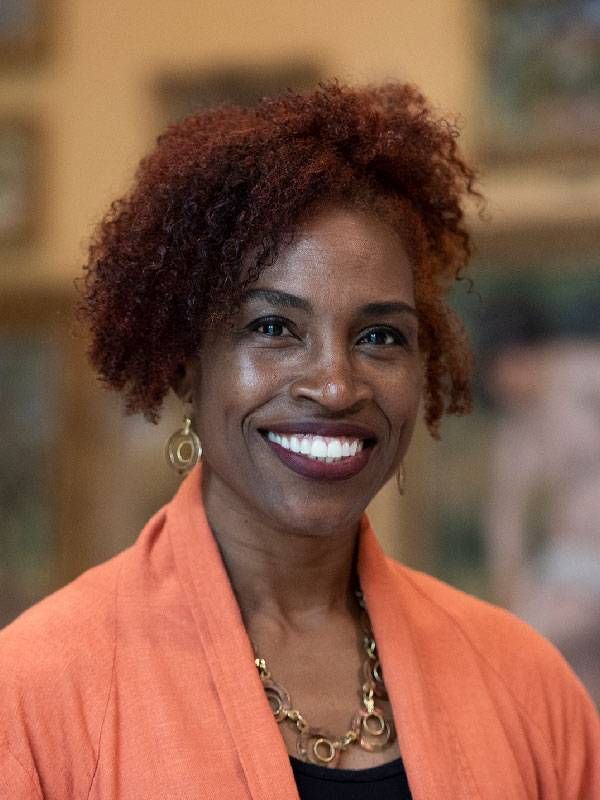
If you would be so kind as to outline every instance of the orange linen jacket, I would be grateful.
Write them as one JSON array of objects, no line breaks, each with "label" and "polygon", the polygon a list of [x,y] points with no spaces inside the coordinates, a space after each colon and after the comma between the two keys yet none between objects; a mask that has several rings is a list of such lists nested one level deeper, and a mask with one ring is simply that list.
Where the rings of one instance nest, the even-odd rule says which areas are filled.
[{"label": "orange linen jacket", "polygon": [[[194,470],[183,483],[175,498],[151,519],[134,545],[39,603],[0,632],[0,796],[1,800],[226,800],[291,800],[298,796],[286,749],[264,694],[238,606],[202,507],[199,469]],[[600,724],[591,700],[555,649],[512,615],[387,559],[365,519],[361,529],[358,567],[383,666],[410,786],[415,800],[593,800],[600,797]]]}]

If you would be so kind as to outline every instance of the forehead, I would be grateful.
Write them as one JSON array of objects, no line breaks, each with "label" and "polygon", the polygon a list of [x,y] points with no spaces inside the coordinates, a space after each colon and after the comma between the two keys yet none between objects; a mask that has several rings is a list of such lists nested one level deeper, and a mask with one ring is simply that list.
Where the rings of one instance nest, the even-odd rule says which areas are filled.
[{"label": "forehead", "polygon": [[376,297],[379,301],[391,297],[410,300],[413,295],[412,267],[400,237],[391,227],[370,213],[344,209],[331,209],[312,217],[298,229],[291,245],[283,249],[273,264],[263,270],[255,286],[276,288],[326,303],[351,295],[358,300]]}]

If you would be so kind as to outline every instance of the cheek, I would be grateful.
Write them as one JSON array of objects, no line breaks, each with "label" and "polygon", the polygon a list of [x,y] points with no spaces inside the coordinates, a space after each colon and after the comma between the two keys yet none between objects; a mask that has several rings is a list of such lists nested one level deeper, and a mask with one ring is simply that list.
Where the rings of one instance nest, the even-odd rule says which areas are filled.
[{"label": "cheek", "polygon": [[419,411],[422,392],[423,377],[420,369],[416,368],[406,371],[390,388],[386,405],[383,410],[389,420],[394,469],[397,464],[403,460],[410,445]]},{"label": "cheek", "polygon": [[198,431],[202,430],[207,439],[213,439],[215,434],[222,438],[234,431],[240,431],[247,415],[267,400],[273,393],[277,371],[264,364],[264,360],[251,351],[238,352],[228,349],[225,353],[219,348],[210,348],[201,359],[194,388],[196,420]]},{"label": "cheek", "polygon": [[423,374],[419,363],[417,359],[406,364],[400,369],[395,369],[385,376],[381,386],[380,402],[391,422],[396,425],[404,423],[417,414],[421,398],[423,382]]},{"label": "cheek", "polygon": [[395,412],[396,416],[392,424],[398,437],[397,442],[397,449],[395,460],[399,461],[403,459],[409,447],[418,416],[423,390],[423,372],[418,367],[408,372],[395,388],[396,394]]},{"label": "cheek", "polygon": [[229,359],[227,368],[236,376],[236,383],[241,391],[247,396],[257,397],[268,394],[275,382],[275,377],[280,371],[270,358],[265,358],[265,353],[258,350],[249,349],[237,353],[233,359]]}]

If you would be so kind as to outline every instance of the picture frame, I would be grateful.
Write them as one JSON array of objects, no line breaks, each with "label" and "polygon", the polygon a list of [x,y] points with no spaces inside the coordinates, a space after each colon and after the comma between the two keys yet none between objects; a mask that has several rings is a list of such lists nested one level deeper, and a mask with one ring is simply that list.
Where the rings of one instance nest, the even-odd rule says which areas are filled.
[{"label": "picture frame", "polygon": [[[465,326],[473,353],[474,396],[472,413],[464,417],[447,416],[442,420],[441,441],[437,442],[423,432],[418,435],[419,468],[432,475],[431,487],[427,482],[410,482],[409,498],[414,506],[411,524],[425,544],[421,552],[414,550],[414,558],[420,565],[452,583],[482,596],[491,596],[484,574],[484,555],[478,509],[484,501],[488,435],[499,409],[491,400],[484,372],[494,350],[499,350],[502,343],[516,341],[519,331],[510,329],[523,321],[521,338],[556,340],[582,338],[600,341],[600,225],[568,229],[558,227],[506,230],[477,238],[476,256],[464,279],[456,282],[449,302]],[[449,523],[444,505],[447,496],[470,510],[457,511],[458,516],[470,519],[463,528],[471,539],[463,545],[448,532],[459,527],[459,523]],[[474,483],[468,491],[462,476],[467,474]],[[452,541],[452,547],[441,540],[446,534]],[[414,515],[428,509],[421,521]],[[526,317],[536,316],[535,325]],[[513,304],[515,311],[503,311]]]},{"label": "picture frame", "polygon": [[101,563],[133,543],[149,518],[173,495],[182,478],[169,468],[164,454],[165,440],[182,425],[180,403],[168,397],[159,424],[153,426],[139,415],[127,416],[122,396],[107,390],[90,366],[86,353],[90,341],[77,316],[78,297],[70,282],[58,285],[6,285],[0,295],[0,433],[4,445],[0,454],[0,515],[3,521],[0,542],[0,628],[30,606],[96,564]]},{"label": "picture frame", "polygon": [[590,158],[600,160],[600,0],[487,0],[484,5],[483,48],[483,104],[482,161],[492,165],[517,164],[521,162],[576,161],[588,163]]},{"label": "picture frame", "polygon": [[39,152],[40,139],[37,127],[33,121],[22,117],[8,116],[0,116],[0,245],[18,243],[34,237],[37,231],[39,222],[39,205],[38,201],[40,161]]},{"label": "picture frame", "polygon": [[0,456],[0,512],[3,522],[0,544],[0,628],[33,603],[60,586],[65,576],[72,573],[64,564],[76,555],[64,538],[68,522],[65,510],[72,514],[77,503],[66,498],[65,450],[62,440],[65,427],[72,423],[74,380],[73,357],[78,345],[70,337],[70,308],[68,294],[60,289],[5,286],[0,296],[0,423],[3,446]]},{"label": "picture frame", "polygon": [[220,66],[194,69],[188,71],[161,75],[155,83],[155,92],[158,98],[160,122],[164,125],[182,118],[200,108],[227,103],[249,106],[259,101],[263,96],[281,93],[289,88],[301,91],[314,88],[323,74],[322,65],[317,61],[309,58],[267,63],[224,64]]},{"label": "picture frame", "polygon": [[556,644],[600,703],[600,540],[594,498],[600,499],[600,226],[589,225],[586,230],[537,229],[502,232],[478,242],[478,255],[468,273],[475,282],[457,281],[451,302],[466,327],[474,352],[474,408],[466,417],[445,417],[439,443],[420,430],[407,463],[409,520],[405,525],[412,547],[409,563],[471,594],[508,608]]}]

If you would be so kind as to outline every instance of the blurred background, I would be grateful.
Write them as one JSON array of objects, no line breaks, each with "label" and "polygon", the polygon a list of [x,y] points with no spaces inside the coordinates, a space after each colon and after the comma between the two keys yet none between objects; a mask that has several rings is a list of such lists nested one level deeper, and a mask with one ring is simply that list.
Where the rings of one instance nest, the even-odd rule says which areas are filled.
[{"label": "blurred background", "polygon": [[386,549],[397,558],[515,611],[555,641],[600,702],[600,0],[421,0],[417,3],[382,0],[188,1],[0,0],[0,626],[87,568],[130,545],[149,516],[171,496],[179,480],[163,461],[164,440],[181,422],[178,404],[170,400],[158,427],[123,414],[121,400],[101,388],[85,362],[86,341],[74,331],[75,278],[81,273],[88,237],[114,197],[128,188],[137,162],[167,123],[198,107],[227,100],[245,103],[289,87],[304,89],[333,76],[354,84],[400,78],[418,84],[437,107],[460,119],[463,149],[479,170],[488,214],[471,220],[477,251],[470,273],[476,284],[458,283],[452,299],[472,334],[477,367],[475,414],[466,419],[447,419],[437,443],[420,426],[407,465],[407,492],[402,498],[388,485],[374,502],[370,513]]}]

